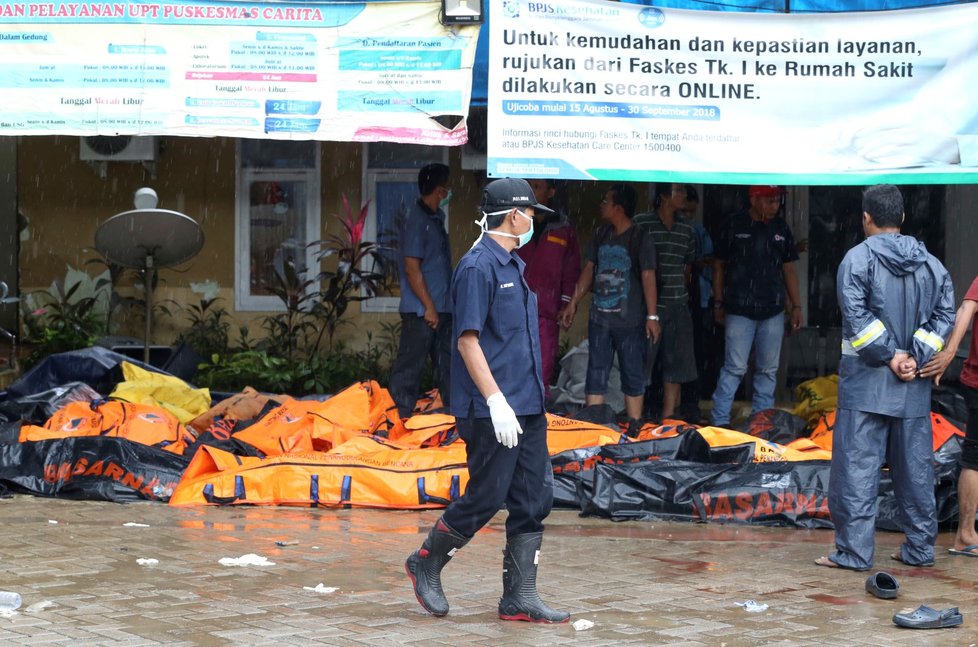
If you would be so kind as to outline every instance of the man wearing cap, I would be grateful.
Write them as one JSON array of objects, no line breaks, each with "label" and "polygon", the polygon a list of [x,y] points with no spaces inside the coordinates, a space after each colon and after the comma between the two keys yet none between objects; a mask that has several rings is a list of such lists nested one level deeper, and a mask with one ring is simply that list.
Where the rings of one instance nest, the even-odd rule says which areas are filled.
[{"label": "man wearing cap", "polygon": [[435,383],[445,406],[450,404],[450,369],[452,322],[449,292],[451,273],[451,256],[444,209],[452,193],[447,186],[449,178],[449,167],[439,162],[423,166],[418,175],[419,198],[409,209],[399,229],[398,249],[401,297],[399,307],[401,326],[399,349],[392,366],[389,382],[389,391],[402,418],[410,417],[418,399],[422,372],[426,358],[430,356]]},{"label": "man wearing cap", "polygon": [[466,444],[469,481],[463,496],[451,503],[430,531],[421,548],[406,559],[406,569],[419,602],[431,614],[442,617],[450,611],[439,576],[444,565],[505,505],[508,512],[503,567],[503,593],[498,609],[500,619],[550,623],[567,622],[569,613],[553,610],[541,600],[536,589],[536,577],[545,519],[550,513],[553,497],[553,477],[547,445],[536,295],[530,290],[523,276],[525,263],[513,252],[533,238],[533,212],[550,210],[537,202],[529,185],[522,179],[502,179],[491,182],[484,191],[479,224],[484,232],[460,261],[451,280],[455,345],[452,356],[452,410],[459,434]]},{"label": "man wearing cap", "polygon": [[792,233],[784,219],[778,216],[784,191],[780,186],[751,186],[748,192],[750,209],[732,215],[725,224],[717,240],[714,253],[713,295],[715,322],[725,326],[725,357],[713,396],[712,424],[719,426],[728,426],[734,397],[744,375],[752,347],[755,351],[752,414],[774,406],[774,394],[784,328],[785,309],[789,307],[791,328],[796,331],[802,323],[799,287],[795,267],[798,257]]}]

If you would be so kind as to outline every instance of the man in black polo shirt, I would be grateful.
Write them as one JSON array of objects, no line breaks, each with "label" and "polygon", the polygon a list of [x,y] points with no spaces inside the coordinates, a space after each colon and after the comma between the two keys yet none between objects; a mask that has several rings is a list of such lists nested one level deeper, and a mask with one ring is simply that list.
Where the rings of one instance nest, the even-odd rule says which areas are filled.
[{"label": "man in black polo shirt", "polygon": [[750,209],[729,217],[720,233],[715,250],[713,286],[715,321],[725,327],[725,357],[713,398],[712,423],[718,426],[729,426],[731,408],[736,391],[746,371],[751,348],[755,351],[752,413],[773,407],[777,373],[784,328],[785,290],[790,303],[792,329],[800,328],[802,320],[798,282],[794,263],[798,258],[792,233],[783,218],[778,217],[784,190],[777,186],[752,186],[749,190]]}]

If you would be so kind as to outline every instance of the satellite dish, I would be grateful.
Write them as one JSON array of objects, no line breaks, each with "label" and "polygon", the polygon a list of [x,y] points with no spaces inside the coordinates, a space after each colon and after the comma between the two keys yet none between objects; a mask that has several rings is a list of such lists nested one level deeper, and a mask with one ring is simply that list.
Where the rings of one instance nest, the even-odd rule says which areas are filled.
[{"label": "satellite dish", "polygon": [[151,261],[150,267],[158,268],[172,266],[193,258],[203,245],[203,234],[198,224],[190,217],[178,212],[162,209],[137,209],[113,215],[99,226],[95,238],[95,247],[110,260],[125,267],[141,269],[148,267],[147,261]]},{"label": "satellite dish", "polygon": [[[145,319],[144,362],[149,363],[149,348],[151,335],[153,278],[157,269],[176,265],[191,259],[200,251],[204,241],[203,233],[196,221],[184,214],[175,211],[153,208],[138,208],[111,216],[99,226],[95,236],[95,247],[109,260],[124,267],[140,269],[143,273],[146,306]],[[135,201],[137,205],[148,204],[148,192],[152,192],[155,204],[155,193],[150,189],[141,189],[136,192]]]}]

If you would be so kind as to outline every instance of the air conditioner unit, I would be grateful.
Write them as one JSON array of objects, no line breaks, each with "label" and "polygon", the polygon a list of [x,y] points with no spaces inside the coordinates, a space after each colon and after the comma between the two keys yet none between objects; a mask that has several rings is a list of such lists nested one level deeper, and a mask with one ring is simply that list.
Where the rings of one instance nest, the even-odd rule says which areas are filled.
[{"label": "air conditioner unit", "polygon": [[80,138],[80,160],[85,161],[156,161],[158,149],[157,137],[151,136],[117,135],[119,136],[86,136]]}]

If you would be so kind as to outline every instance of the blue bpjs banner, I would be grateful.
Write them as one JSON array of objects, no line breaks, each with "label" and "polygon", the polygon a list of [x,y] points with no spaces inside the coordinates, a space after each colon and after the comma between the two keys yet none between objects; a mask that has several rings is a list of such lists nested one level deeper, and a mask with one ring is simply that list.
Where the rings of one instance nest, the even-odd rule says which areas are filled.
[{"label": "blue bpjs banner", "polygon": [[978,181],[978,94],[966,91],[978,78],[978,4],[901,11],[835,14],[758,14],[685,11],[596,0],[549,1],[496,0],[490,26],[488,169],[491,176],[507,176],[746,183],[862,184],[873,180],[930,183],[973,183]]},{"label": "blue bpjs banner", "polygon": [[173,135],[354,141],[388,141],[419,144],[460,145],[468,139],[464,120],[452,129],[439,124],[435,116],[467,116],[478,26],[444,27],[438,21],[438,2],[250,2],[172,0],[168,2],[0,2],[0,96],[0,135],[68,134],[87,135]]}]

